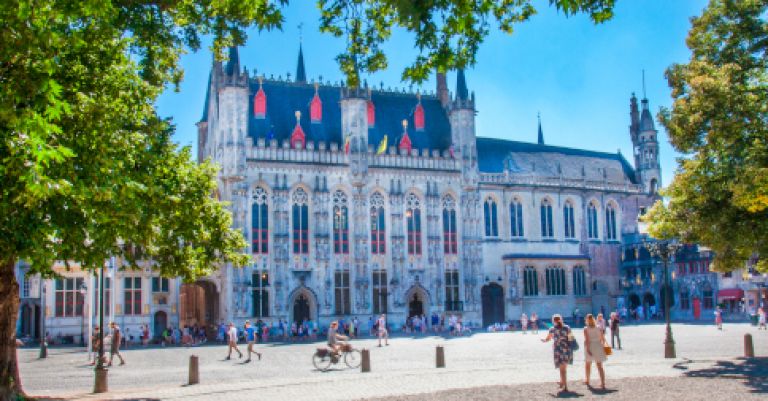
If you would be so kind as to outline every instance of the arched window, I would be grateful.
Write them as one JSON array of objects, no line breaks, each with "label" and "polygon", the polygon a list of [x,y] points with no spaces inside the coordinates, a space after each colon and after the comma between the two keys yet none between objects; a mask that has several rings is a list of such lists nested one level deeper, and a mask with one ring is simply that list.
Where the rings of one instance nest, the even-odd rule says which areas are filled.
[{"label": "arched window", "polygon": [[267,193],[263,187],[256,187],[253,197],[252,214],[252,254],[268,254],[268,240],[269,236],[268,221],[268,214]]},{"label": "arched window", "polygon": [[523,271],[524,287],[524,296],[538,296],[538,279],[537,272],[535,268],[531,266],[526,266]]},{"label": "arched window", "polygon": [[590,202],[587,209],[588,236],[589,239],[598,239],[597,211],[597,207],[594,203]]},{"label": "arched window", "polygon": [[487,198],[484,204],[485,228],[485,236],[490,237],[498,237],[497,207],[495,202],[491,198]]},{"label": "arched window", "polygon": [[308,208],[308,195],[302,188],[298,188],[293,194],[292,199],[292,216],[293,252],[296,254],[309,254],[309,226],[308,221],[309,217]]},{"label": "arched window", "polygon": [[371,215],[371,250],[372,254],[384,254],[386,251],[386,231],[385,222],[384,199],[382,195],[379,192],[375,192],[371,197],[370,201],[371,205],[370,213]]},{"label": "arched window", "polygon": [[567,200],[563,208],[564,230],[564,234],[565,238],[571,239],[575,238],[575,221],[573,204]]},{"label": "arched window", "polygon": [[519,238],[524,237],[524,231],[523,210],[522,203],[518,200],[514,200],[510,205],[510,233],[511,237],[515,238]]},{"label": "arched window", "polygon": [[548,295],[566,295],[565,272],[563,268],[559,267],[550,267],[546,269],[546,286]]},{"label": "arched window", "polygon": [[457,238],[456,215],[456,207],[455,200],[449,195],[445,195],[442,200],[443,210],[443,228],[444,250],[444,254],[457,254]]},{"label": "arched window", "polygon": [[616,240],[617,236],[616,229],[616,214],[614,206],[611,203],[606,206],[606,240]]},{"label": "arched window", "polygon": [[544,199],[541,203],[541,236],[545,238],[550,238],[554,237],[553,224],[553,212],[551,203],[548,199]]},{"label": "arched window", "polygon": [[656,179],[651,179],[650,183],[650,187],[649,189],[651,194],[655,194],[657,192],[657,188],[658,184]]},{"label": "arched window", "polygon": [[577,266],[573,268],[572,274],[574,293],[574,295],[579,296],[583,296],[587,295],[586,288],[586,280],[584,268],[581,266]]},{"label": "arched window", "polygon": [[421,240],[421,229],[420,206],[420,202],[417,196],[410,192],[407,197],[406,206],[407,233],[408,249],[408,255],[421,255],[422,251]]},{"label": "arched window", "polygon": [[336,254],[349,254],[349,240],[348,217],[347,196],[343,191],[337,190],[333,196],[333,230],[334,252]]}]

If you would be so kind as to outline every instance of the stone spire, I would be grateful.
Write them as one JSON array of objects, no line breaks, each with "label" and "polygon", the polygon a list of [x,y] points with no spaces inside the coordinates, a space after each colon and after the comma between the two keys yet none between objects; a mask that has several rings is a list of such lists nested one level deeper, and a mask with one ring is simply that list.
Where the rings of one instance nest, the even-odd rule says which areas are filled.
[{"label": "stone spire", "polygon": [[437,96],[440,102],[443,107],[447,107],[450,100],[449,93],[447,85],[446,74],[438,71],[436,75],[437,86],[436,90]]},{"label": "stone spire", "polygon": [[468,100],[469,96],[464,71],[463,69],[459,69],[457,73],[456,97],[459,100]]},{"label": "stone spire", "polygon": [[237,47],[233,46],[229,48],[229,54],[227,63],[225,67],[225,73],[228,75],[237,75],[240,71],[240,66],[239,55]]},{"label": "stone spire", "polygon": [[545,144],[544,139],[541,123],[540,112],[538,115],[538,143],[539,145],[543,145]]},{"label": "stone spire", "polygon": [[300,45],[298,59],[296,73],[296,82],[301,83],[307,83],[304,61],[303,52],[301,42]]}]

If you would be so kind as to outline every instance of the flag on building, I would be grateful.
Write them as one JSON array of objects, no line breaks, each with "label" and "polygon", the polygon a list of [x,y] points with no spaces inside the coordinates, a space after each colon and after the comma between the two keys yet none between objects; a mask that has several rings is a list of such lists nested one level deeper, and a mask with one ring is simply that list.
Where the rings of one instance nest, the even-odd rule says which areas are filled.
[{"label": "flag on building", "polygon": [[387,148],[387,145],[388,139],[387,135],[384,135],[383,139],[380,142],[378,146],[377,153],[375,154],[379,155],[384,154]]}]

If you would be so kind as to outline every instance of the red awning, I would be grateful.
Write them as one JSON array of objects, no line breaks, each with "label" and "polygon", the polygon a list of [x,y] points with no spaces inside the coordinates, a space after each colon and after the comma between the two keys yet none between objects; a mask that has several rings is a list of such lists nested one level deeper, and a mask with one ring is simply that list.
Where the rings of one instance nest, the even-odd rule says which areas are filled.
[{"label": "red awning", "polygon": [[728,299],[741,300],[744,296],[744,290],[736,288],[730,289],[722,289],[718,291],[718,299]]}]

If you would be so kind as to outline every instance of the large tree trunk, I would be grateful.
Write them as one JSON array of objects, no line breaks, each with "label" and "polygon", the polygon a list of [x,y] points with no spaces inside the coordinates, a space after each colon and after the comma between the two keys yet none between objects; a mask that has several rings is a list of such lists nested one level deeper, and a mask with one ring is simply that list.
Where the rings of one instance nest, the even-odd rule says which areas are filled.
[{"label": "large tree trunk", "polygon": [[19,304],[19,287],[14,273],[15,257],[2,259],[0,267],[0,311],[0,401],[16,401],[16,395],[23,395],[17,363],[16,352],[16,327]]}]

